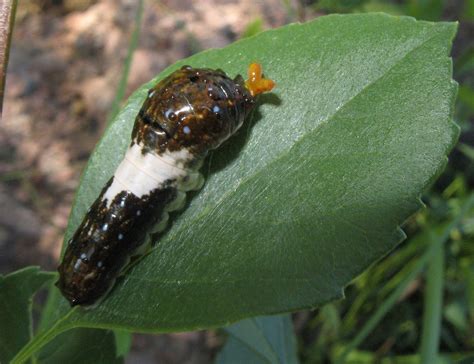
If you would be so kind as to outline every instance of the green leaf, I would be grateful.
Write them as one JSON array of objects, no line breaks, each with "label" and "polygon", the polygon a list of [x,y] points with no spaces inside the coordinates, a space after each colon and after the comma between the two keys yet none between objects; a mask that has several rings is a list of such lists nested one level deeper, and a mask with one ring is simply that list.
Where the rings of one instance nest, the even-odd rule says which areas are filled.
[{"label": "green leaf", "polygon": [[445,306],[444,310],[444,318],[459,331],[467,333],[469,329],[469,321],[467,315],[468,313],[465,307],[459,302],[453,302]]},{"label": "green leaf", "polygon": [[[48,303],[42,311],[40,320],[37,331],[40,335],[35,336],[36,340],[31,342],[35,351],[41,348],[37,356],[42,364],[64,363],[66,361],[72,361],[75,363],[88,363],[92,361],[105,364],[112,363],[121,363],[129,351],[131,344],[131,334],[122,330],[116,330],[88,329],[76,328],[66,332],[62,325],[66,320],[63,316],[61,320],[57,320],[58,315],[58,311],[55,305],[59,300],[60,295],[59,290],[53,289],[50,293]],[[42,337],[46,340],[37,340]],[[69,311],[69,315],[74,311]]]},{"label": "green leaf", "polygon": [[280,316],[274,316],[260,317],[244,320],[224,329],[230,334],[224,347],[216,359],[216,364],[239,363],[288,363],[298,363],[296,351],[296,339],[294,334],[292,321],[290,315],[284,315]]},{"label": "green leaf", "polygon": [[[129,143],[133,123],[150,86],[184,64],[200,67],[223,68],[230,76],[243,71],[252,60],[262,62],[266,75],[277,81],[275,92],[261,97],[259,108],[238,134],[211,155],[204,170],[208,175],[205,187],[191,198],[186,209],[173,219],[173,225],[152,250],[121,279],[107,298],[93,310],[75,309],[23,352],[20,359],[55,332],[77,326],[116,328],[145,332],[167,332],[220,326],[248,317],[312,308],[342,296],[343,287],[372,263],[390,251],[405,237],[399,225],[422,205],[418,197],[441,171],[459,131],[451,120],[457,85],[451,80],[452,64],[448,55],[457,24],[418,22],[411,18],[374,14],[326,16],[305,24],[296,24],[258,34],[223,49],[207,51],[177,63],[135,92],[107,130],[91,158],[82,178],[66,235],[68,239],[122,158]],[[57,319],[69,311],[69,305],[62,299],[54,304]]]},{"label": "green leaf", "polygon": [[8,363],[12,358],[32,337],[32,322],[31,318],[32,300],[34,294],[38,290],[45,284],[54,278],[55,274],[40,271],[38,267],[28,267],[4,276],[0,274],[0,363]]},{"label": "green leaf", "polygon": [[133,334],[128,331],[122,330],[114,330],[115,342],[117,349],[117,356],[121,357],[119,356],[125,357],[129,352],[131,348],[132,342],[132,335]]},{"label": "green leaf", "polygon": [[60,364],[64,363],[73,364],[99,363],[104,364],[116,364],[124,362],[122,358],[118,358],[119,354],[116,354],[115,343],[115,336],[113,332],[104,330],[94,329],[84,329],[80,328],[69,331],[58,336],[47,345],[43,349],[38,357],[40,364]]},{"label": "green leaf", "polygon": [[263,22],[262,18],[259,17],[248,23],[244,31],[241,36],[241,38],[245,38],[253,36],[263,31],[264,27],[263,26]]},{"label": "green leaf", "polygon": [[[94,310],[76,312],[70,319],[81,325],[92,324],[149,331],[182,330],[221,325],[244,317],[309,308],[340,297],[344,286],[369,265],[392,249],[404,236],[398,225],[421,206],[417,197],[441,170],[458,131],[450,120],[456,87],[451,78],[451,62],[447,55],[456,26],[452,24],[417,22],[412,19],[372,15],[328,16],[304,25],[294,25],[261,34],[223,49],[201,53],[168,69],[160,79],[185,63],[198,67],[222,67],[233,76],[252,60],[260,60],[269,76],[277,81],[276,93],[261,99],[262,103],[253,119],[244,126],[242,132],[213,154],[207,183],[152,251],[119,282],[109,298]],[[147,85],[134,94],[101,141],[85,172],[68,231],[69,236],[120,160],[129,142],[130,129],[147,91]]]}]

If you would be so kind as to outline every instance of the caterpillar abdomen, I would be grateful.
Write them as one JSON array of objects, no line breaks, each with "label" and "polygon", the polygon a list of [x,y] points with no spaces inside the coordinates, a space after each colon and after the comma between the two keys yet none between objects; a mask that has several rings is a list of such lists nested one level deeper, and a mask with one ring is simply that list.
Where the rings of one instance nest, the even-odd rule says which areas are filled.
[{"label": "caterpillar abdomen", "polygon": [[92,305],[105,295],[113,285],[116,278],[144,243],[147,235],[152,229],[161,230],[166,227],[168,212],[182,207],[185,201],[186,191],[201,188],[202,178],[198,171],[203,159],[209,150],[216,148],[239,128],[254,105],[256,94],[272,89],[273,82],[262,77],[260,66],[253,63],[249,69],[249,80],[244,83],[241,76],[231,79],[220,70],[196,69],[186,66],[170,75],[151,89],[135,121],[131,144],[118,168],[90,209],[69,243],[59,268],[60,276],[57,286],[72,305]]},{"label": "caterpillar abdomen", "polygon": [[[105,294],[130,258],[144,241],[147,234],[155,226],[154,232],[162,231],[166,226],[168,212],[180,209],[185,201],[185,192],[200,187],[202,178],[198,172],[181,170],[170,165],[160,169],[151,167],[162,166],[164,162],[158,156],[151,154],[142,155],[138,145],[134,144],[128,150],[125,157],[95,203],[94,203],[73,237],[63,261],[68,261],[72,264],[62,266],[61,274],[70,283],[62,288],[63,293],[70,298],[71,304],[89,304],[86,298],[81,299],[78,293],[80,286],[88,286],[88,280],[110,282],[111,284],[91,284],[92,289],[87,290],[87,297],[100,297]],[[161,170],[161,174],[153,173]]]}]

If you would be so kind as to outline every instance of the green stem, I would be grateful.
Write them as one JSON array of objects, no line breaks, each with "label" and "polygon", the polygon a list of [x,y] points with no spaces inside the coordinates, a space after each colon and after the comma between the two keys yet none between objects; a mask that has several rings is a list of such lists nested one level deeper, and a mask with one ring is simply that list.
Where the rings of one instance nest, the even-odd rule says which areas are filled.
[{"label": "green stem", "polygon": [[29,341],[15,356],[9,364],[20,364],[24,363],[46,344],[52,340],[57,336],[63,332],[71,328],[67,323],[67,320],[69,317],[75,310],[71,309],[68,313],[59,319],[53,326],[46,330],[38,334]]},{"label": "green stem", "polygon": [[348,344],[343,352],[336,360],[336,364],[341,364],[346,362],[346,358],[349,353],[360,345],[396,303],[401,295],[403,294],[410,283],[421,273],[424,268],[433,258],[433,257],[439,249],[443,250],[444,243],[448,240],[451,232],[454,229],[458,226],[466,214],[474,205],[474,193],[468,197],[460,212],[446,228],[441,235],[430,244],[428,248],[417,263],[412,270],[393,292],[382,304],[372,317],[367,322],[353,340]]},{"label": "green stem", "polygon": [[439,340],[441,327],[442,305],[442,301],[444,270],[444,245],[438,244],[434,247],[435,252],[428,266],[426,281],[423,324],[421,347],[421,364],[435,363],[438,355]]},{"label": "green stem", "polygon": [[122,74],[112,106],[108,116],[107,124],[108,126],[118,113],[120,106],[125,94],[128,79],[132,61],[133,59],[133,55],[137,47],[138,43],[142,20],[143,10],[143,6],[144,0],[139,0],[137,11],[135,17],[135,23],[127,53]]},{"label": "green stem", "polygon": [[[412,244],[408,244],[397,254],[387,258],[382,265],[372,268],[370,287],[374,287],[382,281],[387,276],[387,272],[392,270],[397,266],[401,266],[401,261],[404,261],[403,268],[390,279],[378,293],[378,295],[382,297],[382,299],[390,294],[403,279],[417,262],[420,251],[426,249],[424,245],[420,247],[421,244],[416,244],[413,242]],[[357,296],[346,315],[344,321],[341,331],[349,331],[351,327],[353,327],[362,308],[371,297],[371,289],[363,291]]]}]

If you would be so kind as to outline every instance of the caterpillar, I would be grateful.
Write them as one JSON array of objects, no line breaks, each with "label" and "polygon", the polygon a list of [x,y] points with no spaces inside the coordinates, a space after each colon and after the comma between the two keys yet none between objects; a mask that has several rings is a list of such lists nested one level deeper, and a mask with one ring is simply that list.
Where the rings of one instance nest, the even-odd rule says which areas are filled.
[{"label": "caterpillar", "polygon": [[232,80],[221,70],[184,66],[159,82],[150,90],[135,120],[129,147],[122,161],[85,216],[82,222],[69,241],[61,263],[58,268],[59,279],[56,285],[72,306],[79,305],[89,307],[98,303],[113,287],[116,279],[128,264],[131,257],[140,254],[149,233],[162,231],[167,225],[169,212],[182,208],[185,202],[187,191],[200,189],[204,181],[199,169],[207,153],[220,145],[238,130],[255,105],[256,95],[272,90],[274,82],[263,77],[261,65],[253,62],[249,67],[246,82],[239,74]]}]

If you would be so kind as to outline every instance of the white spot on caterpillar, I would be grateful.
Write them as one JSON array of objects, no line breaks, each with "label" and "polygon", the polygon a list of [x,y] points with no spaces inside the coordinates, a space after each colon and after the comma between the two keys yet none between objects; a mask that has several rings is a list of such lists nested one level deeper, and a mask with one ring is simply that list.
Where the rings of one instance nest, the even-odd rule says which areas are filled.
[{"label": "white spot on caterpillar", "polygon": [[139,216],[141,215],[141,211],[139,210],[137,210],[136,215]]},{"label": "white spot on caterpillar", "polygon": [[83,252],[80,256],[81,259],[83,260],[87,258],[87,255],[84,253]]},{"label": "white spot on caterpillar", "polygon": [[108,230],[108,225],[106,222],[102,227],[102,231],[104,231],[104,232]]},{"label": "white spot on caterpillar", "polygon": [[191,128],[190,130],[189,126],[184,126],[183,128],[183,132],[186,134],[190,134],[191,132]]},{"label": "white spot on caterpillar", "polygon": [[118,240],[122,240],[124,236],[123,234],[119,233],[118,236]]},{"label": "white spot on caterpillar", "polygon": [[81,259],[77,259],[75,263],[73,269],[74,267],[75,272],[76,270],[77,272],[80,267],[82,263],[82,260]]},{"label": "white spot on caterpillar", "polygon": [[155,90],[154,90],[148,94],[148,98],[154,97],[152,96],[155,94]]}]

